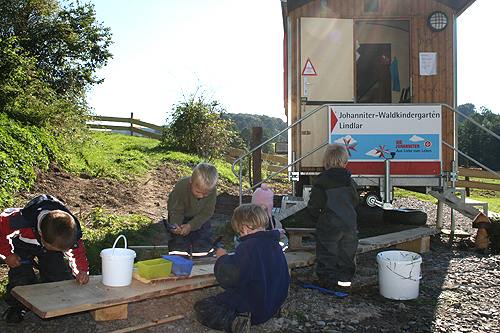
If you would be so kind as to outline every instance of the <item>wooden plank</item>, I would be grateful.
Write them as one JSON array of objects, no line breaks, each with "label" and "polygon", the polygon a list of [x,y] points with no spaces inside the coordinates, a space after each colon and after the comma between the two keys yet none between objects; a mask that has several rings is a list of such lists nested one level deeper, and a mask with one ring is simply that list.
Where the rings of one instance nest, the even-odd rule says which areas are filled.
[{"label": "wooden plank", "polygon": [[40,284],[14,287],[11,294],[24,304],[29,309],[42,318],[49,318],[74,313],[93,310],[142,300],[155,297],[159,297],[207,287],[217,285],[218,283],[215,277],[206,277],[190,279],[170,281],[156,284],[144,284],[133,279],[131,285],[123,287],[110,287],[102,284],[102,276],[91,276],[88,284],[80,285],[73,280],[48,283],[43,284],[43,289]]},{"label": "wooden plank", "polygon": [[145,136],[160,140],[162,137],[162,135],[152,132],[147,131],[136,127],[125,126],[107,125],[88,124],[89,128],[96,129],[105,129],[127,131],[132,131],[132,132],[141,134]]},{"label": "wooden plank", "polygon": [[459,176],[470,177],[480,178],[493,179],[500,179],[500,178],[493,173],[489,171],[485,170],[480,170],[464,168],[458,168],[459,174]]},{"label": "wooden plank", "polygon": [[309,252],[299,251],[295,252],[286,252],[285,255],[287,259],[288,266],[290,269],[293,268],[302,267],[311,265],[317,261],[317,259],[315,255]]},{"label": "wooden plank", "polygon": [[[155,297],[159,297],[217,285],[218,283],[214,276],[198,277],[165,281],[156,283],[146,284],[133,279],[131,285],[122,287],[110,287],[102,284],[102,276],[90,276],[89,284],[81,285],[72,280],[48,283],[43,284],[43,288],[40,284],[14,287],[11,294],[41,318],[49,318],[78,312],[95,310],[129,303]],[[311,265],[317,258],[312,254],[304,252],[289,252],[285,254],[289,268]]]},{"label": "wooden plank", "polygon": [[182,315],[178,315],[176,316],[170,317],[158,320],[153,321],[139,325],[122,329],[110,332],[111,333],[120,333],[133,332],[142,329],[146,328],[160,325],[177,320],[182,319],[185,317]]},{"label": "wooden plank", "polygon": [[153,129],[154,130],[161,132],[163,132],[164,128],[163,126],[160,126],[145,122],[138,119],[130,118],[113,117],[103,116],[97,116],[93,117],[94,122],[95,121],[104,121],[115,122],[132,123],[141,126]]},{"label": "wooden plank", "polygon": [[439,229],[435,229],[423,227],[418,228],[410,229],[388,234],[366,238],[359,240],[357,252],[358,254],[382,248],[393,246],[402,243],[409,242],[416,239],[440,233],[441,232]]},{"label": "wooden plank", "polygon": [[126,126],[110,125],[92,124],[88,124],[89,128],[100,129],[106,129],[115,130],[120,131],[118,130],[126,131],[130,131],[130,126]]},{"label": "wooden plank", "polygon": [[421,238],[399,244],[396,245],[396,248],[402,250],[413,252],[420,253],[420,254],[428,252],[430,249],[430,236],[426,236]]},{"label": "wooden plank", "polygon": [[[434,229],[423,227],[416,228],[367,238],[360,239],[358,245],[357,254],[362,253],[399,244],[410,242],[442,232],[438,229]],[[302,246],[302,237],[313,237],[316,231],[316,228],[286,228],[286,230],[289,234],[290,244],[290,249],[303,250],[314,250],[314,247],[308,247]],[[421,242],[414,242],[414,244],[410,246],[420,246]]]},{"label": "wooden plank", "polygon": [[268,165],[267,167],[266,165],[266,169],[271,172],[278,172],[278,170],[280,174],[288,174],[288,171],[286,167],[284,170],[280,170],[284,168],[280,166],[270,165]]},{"label": "wooden plank", "polygon": [[[279,156],[265,153],[261,153],[262,159],[263,159],[271,162],[283,164],[288,164],[288,159],[287,157]],[[246,153],[247,152],[241,149],[231,148],[231,147],[227,149],[227,153],[231,156],[238,157]],[[245,157],[248,158],[249,156]]]},{"label": "wooden plank", "polygon": [[128,304],[123,304],[119,305],[90,311],[92,318],[96,321],[104,321],[122,319],[126,319],[128,314]]},{"label": "wooden plank", "polygon": [[455,182],[455,186],[457,187],[472,188],[489,190],[500,191],[500,184],[486,183],[471,181],[469,181],[459,180]]},{"label": "wooden plank", "polygon": [[314,237],[315,232],[316,234],[316,229],[314,228],[286,228],[286,230],[292,238],[294,236],[307,237]]},{"label": "wooden plank", "polygon": [[297,250],[311,251],[315,251],[315,246],[302,246],[302,238],[305,237],[309,237],[309,238],[313,237],[316,232],[316,228],[285,228],[289,235],[289,243],[290,249]]}]

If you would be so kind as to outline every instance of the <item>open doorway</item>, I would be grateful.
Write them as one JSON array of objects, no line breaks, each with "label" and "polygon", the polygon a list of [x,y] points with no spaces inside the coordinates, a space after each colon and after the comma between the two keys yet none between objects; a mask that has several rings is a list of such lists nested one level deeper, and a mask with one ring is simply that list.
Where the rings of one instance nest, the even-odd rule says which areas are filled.
[{"label": "open doorway", "polygon": [[357,70],[356,74],[357,84],[357,103],[392,103],[391,88],[391,77],[390,73],[391,57],[391,44],[361,44],[357,51],[360,56],[357,62]]},{"label": "open doorway", "polygon": [[410,86],[410,58],[409,54],[410,44],[410,21],[406,20],[362,20],[356,21],[355,28],[356,56],[356,103],[398,103],[403,101],[408,102],[402,98],[402,93],[407,91]]}]

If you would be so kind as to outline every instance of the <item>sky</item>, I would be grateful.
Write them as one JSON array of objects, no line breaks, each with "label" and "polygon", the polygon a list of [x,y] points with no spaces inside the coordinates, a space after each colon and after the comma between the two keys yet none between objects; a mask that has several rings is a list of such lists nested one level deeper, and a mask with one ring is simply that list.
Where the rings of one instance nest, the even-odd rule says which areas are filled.
[{"label": "sky", "polygon": [[[175,105],[198,87],[207,98],[220,101],[228,113],[241,113],[265,115],[286,120],[283,104],[283,28],[280,0],[255,0],[243,3],[235,0],[86,0],[85,2],[94,4],[97,20],[112,31],[114,44],[109,48],[114,57],[95,75],[105,79],[103,83],[95,86],[89,94],[88,102],[97,115],[129,118],[133,112],[134,118],[157,125],[163,125]],[[500,11],[500,0],[478,0],[457,19],[458,105],[472,102],[478,109],[483,106],[496,113],[500,113],[500,99],[496,95],[497,79],[500,73],[499,66],[496,62],[494,40],[498,29],[494,15]]]}]

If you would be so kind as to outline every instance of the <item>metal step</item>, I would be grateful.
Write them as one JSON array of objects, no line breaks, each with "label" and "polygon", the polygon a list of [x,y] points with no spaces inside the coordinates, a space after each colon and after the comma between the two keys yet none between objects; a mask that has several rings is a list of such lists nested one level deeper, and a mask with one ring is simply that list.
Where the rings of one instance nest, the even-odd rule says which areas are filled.
[{"label": "metal step", "polygon": [[304,201],[302,197],[283,196],[282,200],[281,205],[282,210],[285,210],[297,204],[298,203],[303,203]]},{"label": "metal step", "polygon": [[[488,208],[487,203],[482,203],[477,201],[471,202],[470,200],[466,200],[465,189],[450,188],[446,187],[444,188],[433,188],[427,192],[428,194],[434,197],[450,207],[455,210],[461,213],[465,216],[473,220],[475,219],[480,212],[475,206],[482,206],[486,215]],[[460,196],[457,196],[456,193],[460,193]]]},{"label": "metal step", "polygon": [[292,215],[305,208],[306,208],[307,204],[302,197],[283,196],[280,208],[273,209],[273,214],[278,220],[282,220]]}]

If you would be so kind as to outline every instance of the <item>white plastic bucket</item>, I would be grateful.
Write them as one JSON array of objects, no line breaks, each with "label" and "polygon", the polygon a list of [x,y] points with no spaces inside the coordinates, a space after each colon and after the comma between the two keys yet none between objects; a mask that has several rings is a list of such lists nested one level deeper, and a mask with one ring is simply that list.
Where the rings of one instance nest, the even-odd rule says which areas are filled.
[{"label": "white plastic bucket", "polygon": [[[102,283],[105,285],[115,287],[127,286],[131,284],[133,271],[134,259],[136,255],[135,251],[127,249],[127,241],[125,235],[121,235],[116,238],[112,248],[104,249],[99,253],[102,259]],[[122,237],[124,238],[125,248],[115,248],[117,242]]]},{"label": "white plastic bucket", "polygon": [[390,251],[381,252],[377,254],[377,259],[379,282],[379,291],[381,295],[387,298],[397,300],[406,300],[418,298],[419,288],[419,282],[421,278],[420,269],[422,258],[418,253],[407,251],[394,250]]}]

